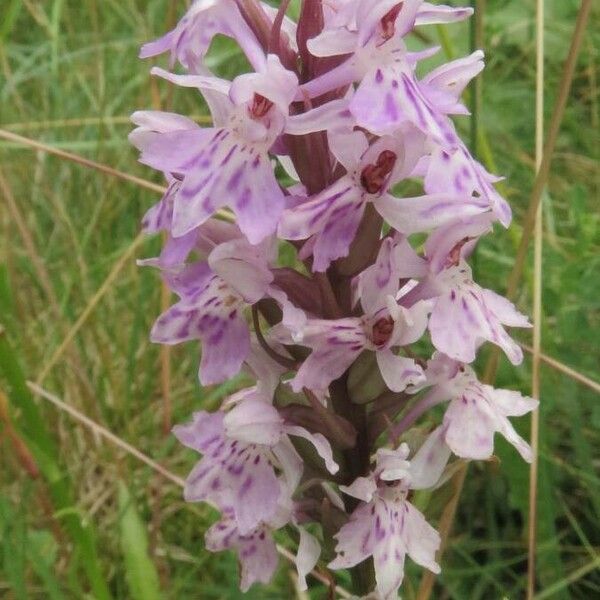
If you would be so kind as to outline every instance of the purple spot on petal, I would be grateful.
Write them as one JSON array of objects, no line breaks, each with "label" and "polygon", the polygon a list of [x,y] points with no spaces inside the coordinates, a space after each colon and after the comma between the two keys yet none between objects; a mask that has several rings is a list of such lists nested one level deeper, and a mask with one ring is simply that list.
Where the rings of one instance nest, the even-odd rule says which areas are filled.
[{"label": "purple spot on petal", "polygon": [[227,185],[227,191],[231,192],[238,188],[244,174],[246,164],[244,161],[238,168],[231,177]]},{"label": "purple spot on petal", "polygon": [[246,479],[241,486],[239,490],[239,496],[241,497],[245,495],[253,484],[253,477],[249,475]]},{"label": "purple spot on petal", "polygon": [[239,197],[236,203],[236,207],[239,209],[244,209],[250,202],[252,198],[252,193],[249,188],[245,188],[243,192]]},{"label": "purple spot on petal", "polygon": [[393,121],[397,121],[399,116],[397,107],[394,99],[391,93],[387,93],[385,100],[385,111],[388,117]]}]

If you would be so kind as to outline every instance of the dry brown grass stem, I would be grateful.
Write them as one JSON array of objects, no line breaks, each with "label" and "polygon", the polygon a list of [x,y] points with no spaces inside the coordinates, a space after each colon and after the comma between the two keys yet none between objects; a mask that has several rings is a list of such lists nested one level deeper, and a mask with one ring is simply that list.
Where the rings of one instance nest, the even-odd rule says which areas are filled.
[{"label": "dry brown grass stem", "polygon": [[[62,119],[35,121],[8,123],[3,125],[4,128],[13,132],[46,129],[52,129],[73,128],[87,126],[94,126],[131,125],[131,118],[128,116],[116,116],[110,117],[89,117],[66,119]],[[201,124],[209,124],[213,121],[208,115],[192,115],[188,117]]]},{"label": "dry brown grass stem", "polygon": [[156,184],[105,165],[70,152],[65,151],[39,141],[13,133],[4,129],[0,129],[0,138],[15,142],[24,145],[33,149],[39,150],[82,165],[112,176],[135,184],[141,187],[155,192],[162,193],[166,192],[166,187]]},{"label": "dry brown grass stem", "polygon": [[[123,440],[106,428],[91,419],[50,392],[33,382],[27,382],[29,389],[36,395],[48,401],[60,410],[68,414],[78,422],[88,428],[94,433],[144,463],[154,471],[181,488],[185,486],[185,480],[170,471],[127,442]],[[321,583],[328,586],[331,581],[317,570],[313,570],[310,574]],[[295,561],[294,555],[285,548],[278,545],[277,549],[280,555],[291,562]],[[336,592],[340,598],[348,599],[353,596],[341,586],[336,586]]]},{"label": "dry brown grass stem", "polygon": [[185,483],[183,479],[172,473],[167,469],[134,447],[88,417],[53,394],[49,392],[37,384],[32,382],[27,382],[29,389],[36,395],[49,401],[62,411],[65,412],[99,436],[104,438],[116,446],[143,462],[153,470],[177,485],[183,487]]},{"label": "dry brown grass stem", "polygon": [[[584,375],[553,358],[541,352],[540,356],[540,360],[552,368],[564,374],[595,392],[600,394],[600,383]],[[528,353],[533,353],[533,348],[527,345],[520,343],[521,347]]]}]

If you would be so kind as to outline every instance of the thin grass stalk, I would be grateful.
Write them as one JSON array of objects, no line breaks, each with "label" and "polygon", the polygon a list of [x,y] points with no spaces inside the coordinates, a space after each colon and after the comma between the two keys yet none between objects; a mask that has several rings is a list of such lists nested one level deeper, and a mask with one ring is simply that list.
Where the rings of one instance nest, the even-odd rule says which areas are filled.
[{"label": "thin grass stalk", "polygon": [[[145,464],[157,473],[181,488],[185,487],[185,480],[170,471],[127,442],[123,440],[106,428],[91,419],[53,394],[49,392],[34,382],[28,381],[27,386],[32,393],[48,401],[60,410],[68,414],[78,422],[88,428],[95,434],[103,438]],[[323,584],[329,586],[332,581],[315,569],[310,574],[318,581]],[[287,549],[277,544],[278,553],[289,561],[294,562],[295,558]],[[337,585],[334,590],[340,598],[348,599],[353,596],[345,589]]]},{"label": "thin grass stalk", "polygon": [[[481,120],[482,97],[483,81],[482,74],[474,79],[471,89],[471,111],[470,124],[471,150],[477,159],[480,153],[480,143],[482,135]],[[472,4],[475,12],[471,21],[471,52],[480,49],[484,50],[484,22],[485,0],[472,0]]]},{"label": "thin grass stalk", "polygon": [[573,572],[563,579],[548,587],[538,594],[534,596],[534,600],[545,600],[546,598],[550,598],[559,591],[566,588],[576,581],[586,576],[587,574],[600,569],[600,557],[598,557]]},{"label": "thin grass stalk", "polygon": [[[105,174],[124,180],[139,186],[139,187],[163,194],[167,191],[167,187],[162,185],[156,184],[106,165],[83,157],[77,154],[65,151],[55,147],[24,136],[0,129],[0,139],[4,138],[10,141],[16,142],[30,148],[42,151],[93,169]],[[234,218],[232,212],[226,209],[220,209],[215,214],[215,218],[228,221],[233,223]]]},{"label": "thin grass stalk", "polygon": [[[533,349],[532,372],[532,397],[539,399],[541,390],[541,347],[543,308],[542,304],[543,282],[543,205],[540,200],[537,211],[534,235],[534,270],[533,293]],[[530,441],[532,450],[532,460],[530,468],[529,490],[527,599],[532,600],[535,594],[536,574],[537,516],[539,445],[540,415],[539,407],[531,413]],[[536,0],[536,51],[535,160],[536,175],[539,172],[542,160],[544,137],[544,0]]]},{"label": "thin grass stalk", "polygon": [[9,410],[9,406],[8,399],[5,393],[0,388],[0,424],[2,424],[3,431],[10,442],[21,466],[31,479],[36,479],[40,476],[40,472],[32,453],[27,444],[15,429]]},{"label": "thin grass stalk", "polygon": [[[595,381],[588,377],[571,368],[557,360],[541,352],[540,357],[541,361],[553,369],[564,374],[575,381],[587,387],[591,390],[599,394],[600,394],[600,383]],[[533,353],[533,348],[525,344],[521,343],[520,346],[527,352],[531,354]]]},{"label": "thin grass stalk", "polygon": [[[3,124],[4,129],[14,132],[44,129],[78,128],[85,126],[96,126],[101,127],[109,125],[131,125],[131,116],[116,116],[86,117],[67,119],[61,119],[7,123]],[[212,119],[206,115],[190,115],[189,118],[200,124],[212,124]]]},{"label": "thin grass stalk", "polygon": [[118,170],[111,167],[83,157],[57,148],[0,128],[0,138],[19,143],[31,148],[43,151],[59,157],[82,165],[104,173],[133,183],[141,187],[155,192],[162,193],[166,192],[166,187],[161,185],[156,184],[143,179]]},{"label": "thin grass stalk", "polygon": [[[551,118],[541,163],[533,187],[528,208],[523,225],[522,234],[513,268],[509,276],[506,295],[509,300],[514,300],[523,272],[528,249],[533,232],[538,208],[549,174],[559,131],[564,115],[572,83],[577,60],[581,47],[590,14],[592,4],[592,0],[582,0],[560,83],[558,95]],[[486,366],[484,378],[486,382],[493,382],[497,371],[500,353],[496,347],[493,347]]]}]

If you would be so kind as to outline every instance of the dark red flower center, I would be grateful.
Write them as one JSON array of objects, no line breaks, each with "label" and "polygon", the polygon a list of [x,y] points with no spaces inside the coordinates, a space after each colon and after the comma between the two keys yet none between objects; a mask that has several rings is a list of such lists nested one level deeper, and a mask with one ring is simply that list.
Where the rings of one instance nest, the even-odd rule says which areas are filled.
[{"label": "dark red flower center", "polygon": [[389,40],[394,36],[395,32],[395,23],[398,16],[403,7],[404,2],[400,2],[384,15],[381,20],[382,35],[385,40]]},{"label": "dark red flower center", "polygon": [[272,102],[263,96],[259,94],[255,93],[252,104],[250,109],[250,113],[252,118],[257,119],[264,117],[270,110],[273,106],[273,102]]},{"label": "dark red flower center", "polygon": [[473,238],[466,237],[461,240],[449,251],[448,255],[444,264],[445,268],[449,268],[458,265],[460,261],[461,255],[462,250],[465,244],[469,242]]},{"label": "dark red flower center", "polygon": [[389,341],[394,329],[394,322],[391,316],[381,318],[373,325],[372,332],[372,342],[377,346],[383,346]]},{"label": "dark red flower center", "polygon": [[363,170],[361,176],[361,183],[363,187],[368,193],[373,194],[380,193],[384,188],[397,160],[397,156],[393,151],[385,150],[379,156],[375,164],[368,164]]}]

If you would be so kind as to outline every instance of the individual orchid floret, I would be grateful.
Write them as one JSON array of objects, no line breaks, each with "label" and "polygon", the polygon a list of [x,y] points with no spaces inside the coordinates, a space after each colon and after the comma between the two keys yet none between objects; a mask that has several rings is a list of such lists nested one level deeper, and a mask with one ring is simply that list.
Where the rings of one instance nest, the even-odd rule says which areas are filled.
[{"label": "individual orchid floret", "polygon": [[[432,386],[426,395],[418,401],[408,419],[413,420],[416,414],[444,401],[450,401],[441,425],[438,431],[444,441],[457,456],[467,459],[484,460],[491,457],[494,449],[494,436],[497,431],[515,447],[524,460],[531,462],[532,455],[530,446],[514,429],[508,418],[514,416],[522,416],[536,409],[539,401],[523,396],[517,391],[497,389],[479,382],[473,369],[468,365],[455,361],[440,353],[436,353],[429,363],[426,371],[427,381],[425,385]],[[405,418],[402,428],[408,423]]]},{"label": "individual orchid floret", "polygon": [[206,549],[212,552],[220,552],[226,550],[236,550],[240,567],[240,589],[245,593],[255,583],[259,582],[266,584],[270,582],[278,565],[278,555],[276,545],[272,535],[272,530],[268,525],[262,524],[245,534],[241,534],[233,518],[225,518],[212,526],[205,534]]},{"label": "individual orchid floret", "polygon": [[[453,129],[444,112],[435,103],[437,96],[431,99],[427,95],[427,86],[422,87],[414,74],[415,57],[408,53],[403,37],[414,27],[423,0],[406,0],[406,2],[363,0],[358,5],[356,18],[357,30],[353,31],[346,26],[333,30],[327,30],[309,42],[309,48],[316,56],[329,56],[351,54],[350,58],[334,69],[302,86],[303,92],[313,97],[354,82],[360,82],[350,103],[349,108],[359,125],[378,135],[389,134],[408,121],[441,144],[453,140]],[[423,19],[430,23],[446,20],[447,14],[440,13],[438,21],[431,9]],[[464,10],[459,16],[466,17],[471,13]],[[447,108],[454,108],[455,103]]]},{"label": "individual orchid floret", "polygon": [[[435,559],[435,554],[440,545],[440,536],[426,521],[423,515],[407,499],[410,489],[417,487],[412,485],[413,470],[408,460],[409,448],[404,444],[394,451],[382,449],[378,451],[376,467],[369,477],[358,478],[351,486],[340,488],[347,494],[361,501],[350,517],[349,521],[335,536],[338,542],[336,548],[337,556],[328,566],[333,569],[349,568],[372,556],[374,560],[377,591],[384,600],[395,598],[404,576],[404,563],[406,555],[410,556],[414,561],[435,573],[439,573],[440,568]],[[440,446],[443,460],[435,460],[438,479],[449,455]]]},{"label": "individual orchid floret", "polygon": [[131,119],[142,128],[133,132],[131,139],[141,151],[140,161],[182,180],[174,204],[172,233],[174,237],[183,236],[204,222],[222,207],[229,206],[237,217],[238,224],[251,243],[256,244],[275,231],[284,203],[284,194],[275,177],[268,153],[278,137],[283,133],[289,106],[295,94],[297,77],[283,68],[277,57],[270,54],[264,72],[240,76],[232,83],[212,77],[173,75],[158,69],[153,71],[178,84],[205,89],[220,94],[222,115],[215,121],[224,121],[219,127],[202,128],[188,119],[167,131],[154,128],[154,123],[162,113],[135,113]]},{"label": "individual orchid floret", "polygon": [[398,255],[391,240],[384,240],[376,264],[362,275],[359,284],[361,305],[366,315],[336,320],[309,320],[296,341],[312,349],[311,355],[305,360],[291,384],[296,391],[306,387],[313,390],[323,390],[346,370],[363,351],[368,350],[375,352],[378,365],[385,383],[392,391],[399,392],[423,379],[422,370],[413,359],[398,355],[394,352],[395,348],[409,345],[421,338],[427,326],[427,318],[430,307],[427,301],[416,303],[409,309],[399,306],[395,299],[398,292],[400,271],[396,262]]},{"label": "individual orchid floret", "polygon": [[[343,134],[329,134],[330,146],[338,161],[347,173],[330,186],[301,204],[288,209],[283,213],[278,233],[282,237],[289,240],[308,240],[301,252],[301,257],[313,256],[313,271],[325,271],[333,261],[347,255],[365,210],[366,204],[371,201],[377,210],[381,202],[394,202],[387,192],[392,185],[409,176],[422,154],[423,138],[416,130],[406,130],[403,138],[384,137],[369,145],[366,136],[359,131]],[[419,199],[414,199],[417,204]]]},{"label": "individual orchid floret", "polygon": [[201,339],[203,347],[199,375],[202,385],[220,383],[236,375],[239,371],[250,350],[250,332],[242,311],[267,296],[274,297],[281,305],[284,311],[284,321],[289,327],[300,326],[302,319],[302,313],[288,301],[286,295],[273,284],[273,276],[269,268],[265,245],[252,246],[244,239],[236,239],[219,245],[212,250],[207,260],[183,266],[176,270],[165,272],[165,279],[172,290],[180,297],[179,301],[159,317],[152,330],[151,338],[154,342],[172,345],[194,339]]},{"label": "individual orchid floret", "polygon": [[306,576],[315,568],[321,552],[321,546],[317,539],[298,523],[298,510],[292,501],[279,506],[275,514],[268,522],[259,524],[254,530],[241,534],[231,510],[225,510],[223,518],[209,529],[205,536],[206,547],[211,553],[231,549],[237,552],[241,568],[240,587],[243,592],[247,591],[254,582],[269,583],[274,575],[278,561],[278,553],[272,533],[290,523],[296,528],[299,534],[299,542],[295,560],[298,576],[298,586],[300,590],[307,590]]},{"label": "individual orchid floret", "polygon": [[221,509],[230,511],[240,534],[245,535],[263,523],[274,518],[280,504],[287,502],[296,488],[302,475],[303,463],[289,439],[290,435],[304,438],[311,442],[331,473],[335,473],[338,469],[328,442],[321,434],[313,434],[299,426],[287,424],[270,403],[254,398],[240,400],[229,412],[207,413],[203,411],[195,413],[191,423],[175,427],[174,432],[180,442],[204,455],[187,478],[184,495],[188,502],[209,501]]},{"label": "individual orchid floret", "polygon": [[500,346],[513,364],[520,364],[523,357],[522,349],[507,333],[503,326],[530,328],[527,318],[518,311],[512,303],[490,290],[482,288],[474,282],[471,269],[464,258],[482,234],[489,230],[490,224],[489,217],[484,216],[458,222],[439,229],[426,242],[426,258],[428,262],[429,274],[400,300],[404,306],[410,306],[412,302],[425,299],[433,300],[429,329],[432,341],[437,350],[461,362],[470,363],[475,360],[477,350],[486,340]]},{"label": "individual orchid floret", "polygon": [[215,36],[221,34],[235,39],[244,51],[252,65],[258,69],[264,64],[264,54],[254,34],[245,22],[240,13],[236,4],[233,0],[195,0],[186,13],[173,30],[157,40],[145,44],[140,50],[140,58],[146,58],[153,57],[166,52],[170,52],[170,64],[172,68],[177,60],[194,74],[204,66],[204,59]]},{"label": "individual orchid floret", "polygon": [[492,185],[500,180],[489,173],[480,163],[475,160],[457,135],[453,145],[435,145],[428,159],[424,177],[424,188],[427,193],[433,195],[443,193],[463,198],[467,203],[477,206],[487,206],[493,213],[495,217],[504,227],[508,227],[512,219],[512,211],[507,202]]}]

